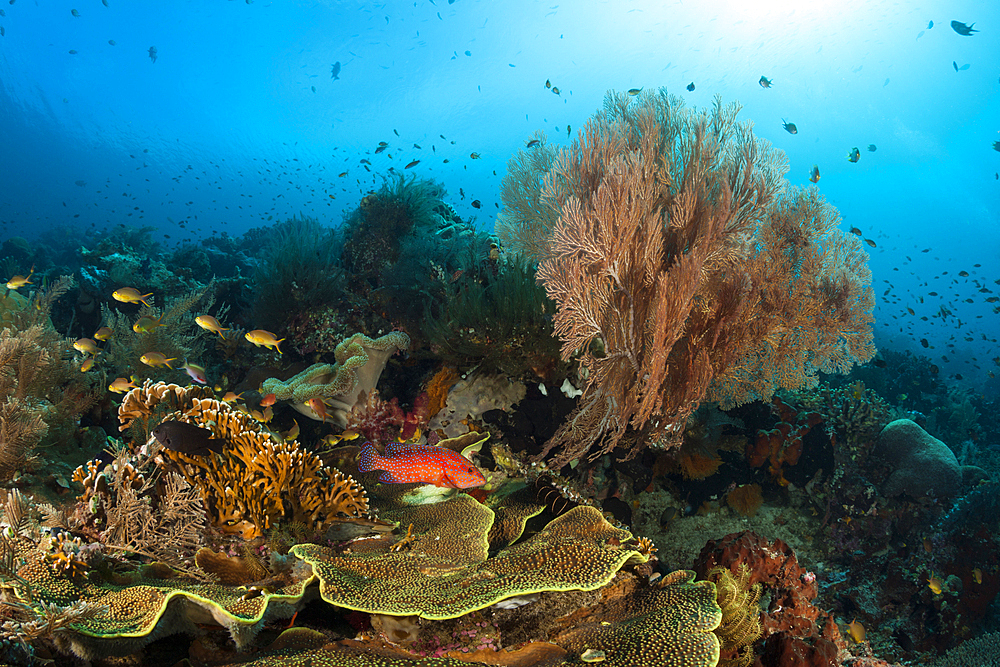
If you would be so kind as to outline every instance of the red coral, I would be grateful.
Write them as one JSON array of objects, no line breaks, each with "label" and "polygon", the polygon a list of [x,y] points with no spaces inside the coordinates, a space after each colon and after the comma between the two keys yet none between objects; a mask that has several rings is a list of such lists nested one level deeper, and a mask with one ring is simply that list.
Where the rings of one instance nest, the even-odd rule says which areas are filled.
[{"label": "red coral", "polygon": [[759,467],[766,461],[770,460],[770,472],[781,486],[788,485],[781,468],[784,463],[793,466],[797,464],[802,452],[803,440],[812,428],[824,420],[817,412],[800,413],[776,396],[772,400],[772,411],[781,419],[772,430],[758,430],[755,440],[747,445],[746,457],[751,467]]},{"label": "red coral", "polygon": [[355,405],[347,419],[347,429],[357,432],[364,439],[380,444],[397,441],[405,441],[413,437],[419,429],[424,429],[428,421],[428,402],[426,392],[423,392],[415,398],[411,412],[406,412],[399,406],[397,397],[387,401],[380,398],[377,390],[374,390]]},{"label": "red coral", "polygon": [[[771,598],[770,608],[761,614],[762,639],[766,639],[769,648],[764,655],[790,662],[773,662],[764,659],[762,665],[800,665],[818,667],[838,664],[834,662],[823,662],[830,653],[830,645],[834,646],[832,655],[836,657],[836,648],[845,646],[837,627],[828,614],[812,604],[818,593],[818,585],[815,575],[800,566],[792,549],[780,539],[770,542],[749,530],[728,535],[717,541],[709,541],[698,556],[693,569],[703,578],[712,567],[724,567],[736,574],[741,563],[745,564],[751,572],[750,584],[762,583]],[[787,639],[771,638],[776,635],[786,635]]]}]

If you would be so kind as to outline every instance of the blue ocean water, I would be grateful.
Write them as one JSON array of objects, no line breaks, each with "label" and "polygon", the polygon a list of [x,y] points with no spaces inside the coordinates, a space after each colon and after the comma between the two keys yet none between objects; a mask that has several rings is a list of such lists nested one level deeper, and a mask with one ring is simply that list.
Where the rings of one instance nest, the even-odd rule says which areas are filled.
[{"label": "blue ocean water", "polygon": [[[458,212],[491,228],[507,161],[540,128],[553,140],[569,143],[610,89],[665,87],[696,106],[709,105],[716,94],[743,104],[742,117],[789,156],[789,181],[805,185],[813,163],[821,168],[820,190],[842,212],[844,229],[855,226],[872,239],[879,341],[921,353],[921,337],[939,350],[954,340],[948,371],[983,381],[997,350],[995,313],[977,290],[997,280],[1000,154],[990,144],[1000,139],[1000,38],[1000,10],[988,3],[920,2],[508,2],[245,2],[35,2],[3,3],[0,73],[0,209],[4,235],[33,236],[65,226],[82,235],[114,224],[155,225],[173,243],[224,232],[235,235],[262,223],[305,213],[335,225],[393,167],[438,180],[445,185]],[[963,37],[948,25],[955,19],[982,31]],[[796,123],[796,136],[782,130],[782,118]],[[855,145],[862,153],[857,164],[845,159]],[[758,84],[761,75],[774,82],[768,90]],[[935,317],[943,304],[954,316]],[[380,140],[390,147],[374,155]]]}]

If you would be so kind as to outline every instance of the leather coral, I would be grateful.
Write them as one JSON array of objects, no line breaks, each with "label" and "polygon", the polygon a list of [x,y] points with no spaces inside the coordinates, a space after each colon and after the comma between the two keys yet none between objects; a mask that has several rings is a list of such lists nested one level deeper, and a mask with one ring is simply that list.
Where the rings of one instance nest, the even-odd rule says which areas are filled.
[{"label": "leather coral", "polygon": [[795,189],[782,178],[788,167],[784,155],[753,136],[749,123],[736,123],[739,105],[716,102],[707,112],[685,109],[683,101],[660,90],[634,98],[611,92],[571,147],[558,151],[543,144],[512,159],[503,188],[505,208],[497,228],[507,246],[538,261],[538,277],[558,307],[554,322],[564,360],[579,355],[586,386],[579,405],[542,450],[559,466],[588,453],[593,457],[624,446],[632,456],[648,444],[669,448],[679,442],[689,416],[703,400],[718,400],[723,410],[756,399],[768,400],[776,389],[814,385],[819,371],[842,372],[874,355],[871,326],[874,300],[864,251],[858,240],[837,230],[839,215],[814,189]]}]

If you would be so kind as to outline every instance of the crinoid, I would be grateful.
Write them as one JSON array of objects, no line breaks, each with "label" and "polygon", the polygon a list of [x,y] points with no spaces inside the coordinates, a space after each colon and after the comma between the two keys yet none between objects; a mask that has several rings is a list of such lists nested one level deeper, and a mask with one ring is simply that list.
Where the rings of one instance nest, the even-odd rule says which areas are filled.
[{"label": "crinoid", "polygon": [[721,643],[721,657],[719,667],[748,667],[753,661],[754,656],[752,645],[761,635],[758,603],[761,593],[761,584],[748,585],[751,577],[751,572],[745,564],[740,564],[736,574],[731,573],[729,569],[718,567],[714,568],[707,573],[706,579],[714,582],[717,590],[717,601],[722,610],[722,621],[715,632]]}]

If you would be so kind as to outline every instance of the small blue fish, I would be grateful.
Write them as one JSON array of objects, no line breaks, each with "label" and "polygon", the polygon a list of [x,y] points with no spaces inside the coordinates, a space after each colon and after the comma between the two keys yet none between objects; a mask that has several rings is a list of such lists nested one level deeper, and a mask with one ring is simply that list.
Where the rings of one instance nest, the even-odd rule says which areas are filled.
[{"label": "small blue fish", "polygon": [[331,75],[333,80],[339,80],[339,74],[341,70],[341,64],[338,60],[331,66]]},{"label": "small blue fish", "polygon": [[951,22],[951,26],[955,32],[961,35],[966,36],[972,36],[972,33],[980,31],[973,29],[974,23],[967,25],[961,22],[953,20]]}]

